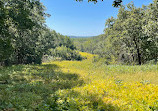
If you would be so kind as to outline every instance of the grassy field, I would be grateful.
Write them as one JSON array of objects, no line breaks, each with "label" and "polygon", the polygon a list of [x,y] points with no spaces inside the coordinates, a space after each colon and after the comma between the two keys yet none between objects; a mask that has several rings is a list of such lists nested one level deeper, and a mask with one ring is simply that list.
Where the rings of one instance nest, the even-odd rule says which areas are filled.
[{"label": "grassy field", "polygon": [[41,65],[22,65],[3,68],[5,67],[0,67],[0,110],[9,111],[19,110],[22,111],[35,111],[33,110],[42,111],[62,111],[66,110],[73,111],[112,111],[124,110],[133,111],[154,111],[158,110],[158,65],[127,66],[121,65],[105,65],[97,62],[93,62],[93,55],[86,53],[80,53],[88,59],[81,61],[52,61],[48,63],[44,63]]}]

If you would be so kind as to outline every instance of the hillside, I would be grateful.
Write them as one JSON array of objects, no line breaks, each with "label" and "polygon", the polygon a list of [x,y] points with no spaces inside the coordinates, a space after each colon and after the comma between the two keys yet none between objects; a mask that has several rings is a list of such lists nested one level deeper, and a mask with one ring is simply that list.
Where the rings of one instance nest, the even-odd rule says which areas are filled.
[{"label": "hillside", "polygon": [[93,36],[69,36],[67,37],[74,38],[91,38]]},{"label": "hillside", "polygon": [[71,38],[71,39],[74,43],[75,47],[76,45],[77,50],[79,50],[83,52],[93,53],[91,54],[97,53],[98,45],[103,42],[106,38],[107,37],[103,34],[101,35],[88,38]]}]

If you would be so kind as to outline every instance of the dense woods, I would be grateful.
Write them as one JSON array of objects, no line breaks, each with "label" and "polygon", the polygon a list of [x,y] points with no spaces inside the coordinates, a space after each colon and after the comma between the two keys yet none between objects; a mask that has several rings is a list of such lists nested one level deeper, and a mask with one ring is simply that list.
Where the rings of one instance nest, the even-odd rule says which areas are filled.
[{"label": "dense woods", "polygon": [[[99,54],[101,58],[105,58],[104,61],[109,64],[111,63],[132,64],[139,64],[139,65],[150,62],[157,63],[158,55],[157,21],[157,0],[147,6],[143,6],[142,8],[136,8],[132,2],[126,6],[121,6],[118,14],[117,18],[112,17],[106,20],[104,34],[97,37],[73,40],[80,51],[84,51],[96,54]],[[48,54],[49,49],[64,46],[71,49],[71,50],[75,50],[75,47],[72,42],[69,38],[50,30],[45,24],[45,18],[51,15],[45,13],[45,7],[38,1],[16,1],[12,0],[8,1],[4,0],[0,2],[1,10],[1,21],[0,26],[1,30],[0,37],[1,35],[0,42],[1,42],[0,59],[1,64],[5,65],[14,64],[27,64],[34,63],[41,64],[43,55]],[[77,51],[72,51],[71,55]],[[61,54],[54,54],[59,56]]]},{"label": "dense woods", "polygon": [[105,62],[109,64],[109,63],[113,63],[134,64],[139,64],[139,65],[151,62],[153,63],[157,63],[158,57],[158,35],[157,31],[158,27],[157,24],[158,24],[157,20],[158,12],[157,14],[158,9],[157,0],[154,0],[154,2],[147,6],[142,6],[142,8],[136,8],[133,3],[131,3],[126,6],[121,6],[118,13],[117,18],[112,17],[106,20],[104,34],[97,37],[89,38],[83,39],[85,38],[75,39],[74,38],[74,42],[79,50],[88,52],[101,55],[100,56],[100,58],[104,58]]},{"label": "dense woods", "polygon": [[1,17],[0,24],[0,31],[1,29],[0,36],[0,62],[2,65],[21,64],[41,64],[43,55],[48,54],[48,49],[54,48],[60,46],[64,46],[71,49],[72,50],[76,49],[75,48],[69,37],[64,37],[63,35],[59,34],[54,31],[50,30],[45,24],[45,18],[51,15],[45,13],[45,7],[37,0],[3,0],[1,1],[0,2],[0,12],[1,10],[0,17]]}]

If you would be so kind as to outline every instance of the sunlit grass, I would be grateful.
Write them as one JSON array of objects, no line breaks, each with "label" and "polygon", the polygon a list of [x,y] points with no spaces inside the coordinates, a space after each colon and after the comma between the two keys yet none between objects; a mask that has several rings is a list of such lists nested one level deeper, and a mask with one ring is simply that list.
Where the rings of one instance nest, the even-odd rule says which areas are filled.
[{"label": "sunlit grass", "polygon": [[[146,111],[150,110],[154,110],[158,109],[158,66],[156,65],[146,65],[138,66],[116,65],[105,65],[93,62],[93,56],[95,55],[91,55],[86,53],[80,53],[83,55],[87,56],[88,59],[83,61],[77,62],[79,61],[71,61],[53,62],[51,63],[57,65],[61,68],[63,72],[69,72],[79,74],[83,80],[88,84],[80,87],[73,88],[73,90],[81,94],[80,98],[84,98],[84,100],[88,101],[89,99],[89,104],[91,103],[92,104],[97,101],[98,103],[97,107],[102,109],[113,110],[137,110],[141,111],[142,110]],[[109,105],[109,109],[107,108]],[[89,98],[88,100],[86,99]]]},{"label": "sunlit grass", "polygon": [[156,65],[129,66],[123,65],[106,65],[95,62],[93,62],[93,57],[97,55],[90,54],[81,52],[79,53],[86,58],[88,58],[82,61],[51,61],[47,63],[43,63],[42,65],[21,65],[9,67],[0,67],[0,109],[5,110],[37,110],[44,111],[42,110],[57,111],[66,110],[75,111],[79,110],[80,111],[103,111],[107,110],[112,111],[124,110],[133,111],[135,110],[142,111],[158,110],[158,66]]},{"label": "sunlit grass", "polygon": [[62,70],[62,71],[67,72],[76,73],[83,77],[87,76],[87,78],[91,78],[94,80],[99,79],[105,79],[109,77],[113,77],[117,79],[117,78],[122,80],[126,82],[139,82],[143,80],[147,80],[154,84],[158,84],[158,80],[154,78],[158,78],[158,66],[156,65],[148,65],[136,66],[118,65],[104,65],[93,62],[93,59],[94,55],[86,53],[81,52],[81,55],[87,57],[88,59],[81,61],[63,61],[57,62],[59,61],[51,62],[49,63],[54,64],[55,64],[59,66]]}]

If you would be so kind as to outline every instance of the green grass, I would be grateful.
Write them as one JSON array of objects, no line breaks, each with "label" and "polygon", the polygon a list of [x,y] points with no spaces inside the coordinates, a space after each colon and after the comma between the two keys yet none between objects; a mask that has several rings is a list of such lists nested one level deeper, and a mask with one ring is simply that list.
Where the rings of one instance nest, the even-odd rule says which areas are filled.
[{"label": "green grass", "polygon": [[106,65],[95,62],[93,62],[93,55],[86,53],[80,53],[88,59],[81,61],[54,61],[40,65],[20,65],[8,67],[0,67],[0,110],[5,111],[36,111],[67,111],[65,110],[74,111],[103,111],[107,110],[110,111],[127,110],[131,111],[135,110],[142,111],[158,110],[158,66],[156,65],[129,66],[123,65]]},{"label": "green grass", "polygon": [[31,110],[37,110],[38,108],[42,109],[43,106],[47,100],[47,98],[52,97],[50,96],[56,92],[54,91],[65,89],[69,89],[73,87],[82,85],[83,81],[78,78],[80,77],[76,74],[65,73],[61,72],[58,66],[53,64],[48,64],[50,65],[21,65],[2,68],[1,66],[0,73],[0,109],[3,110],[24,110],[28,109]]}]

